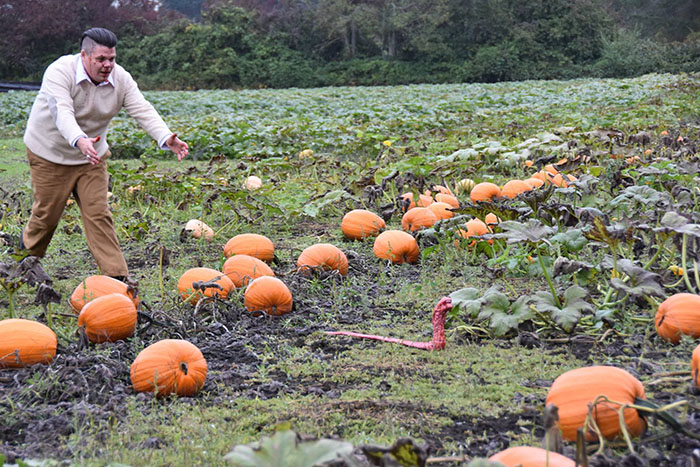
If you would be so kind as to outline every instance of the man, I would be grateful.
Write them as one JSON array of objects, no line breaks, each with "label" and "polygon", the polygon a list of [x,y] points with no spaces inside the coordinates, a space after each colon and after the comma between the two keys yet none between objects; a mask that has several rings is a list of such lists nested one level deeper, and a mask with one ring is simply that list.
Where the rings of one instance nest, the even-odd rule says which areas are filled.
[{"label": "man", "polygon": [[130,74],[115,62],[117,38],[111,31],[101,28],[93,28],[83,32],[79,54],[60,57],[46,69],[39,92],[31,110],[24,137],[29,162],[33,194],[33,203],[31,216],[20,238],[20,247],[30,255],[43,257],[60,219],[68,197],[72,193],[80,209],[88,246],[102,274],[126,281],[129,272],[118,242],[107,200],[108,184],[107,159],[110,154],[106,140],[107,130],[112,119],[123,107],[161,147],[173,151],[180,162],[188,153],[188,145],[172,133],[154,108],[142,95]]}]

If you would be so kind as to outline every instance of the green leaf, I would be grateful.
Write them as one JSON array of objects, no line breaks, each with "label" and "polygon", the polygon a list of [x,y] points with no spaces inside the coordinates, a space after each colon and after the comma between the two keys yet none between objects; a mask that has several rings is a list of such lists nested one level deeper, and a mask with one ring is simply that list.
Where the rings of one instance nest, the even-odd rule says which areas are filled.
[{"label": "green leaf", "polygon": [[490,321],[490,326],[496,336],[502,336],[515,329],[522,323],[533,318],[534,315],[529,306],[529,302],[531,301],[531,297],[527,296],[521,296],[514,302],[505,309],[498,307],[489,308],[491,312]]},{"label": "green leaf", "polygon": [[449,296],[452,300],[453,309],[465,310],[469,316],[473,317],[477,315],[481,307],[482,302],[480,292],[474,288],[464,288],[451,293]]},{"label": "green leaf", "polygon": [[584,312],[594,313],[594,307],[584,299],[588,294],[586,290],[579,286],[573,285],[564,292],[561,308],[557,306],[554,297],[550,292],[538,291],[535,295],[534,305],[539,312],[548,312],[555,323],[567,332],[571,332]]},{"label": "green leaf", "polygon": [[627,259],[622,259],[617,262],[617,269],[628,276],[627,281],[624,281],[619,278],[615,278],[611,279],[611,287],[629,294],[634,297],[639,297],[644,295],[662,297],[666,295],[662,282],[662,277],[658,274],[646,270]]},{"label": "green leaf", "polygon": [[551,237],[550,240],[553,244],[559,244],[571,252],[579,252],[588,242],[581,229],[571,229],[567,231],[558,233]]},{"label": "green leaf", "polygon": [[556,228],[546,226],[536,219],[529,219],[527,223],[523,223],[515,221],[505,221],[500,223],[499,227],[504,231],[493,235],[494,238],[506,238],[507,243],[527,242],[532,243],[536,243],[543,241],[549,244],[547,237],[556,231]]},{"label": "green leaf", "polygon": [[289,467],[312,467],[338,458],[338,456],[350,454],[353,449],[352,444],[340,441],[325,439],[311,442],[297,443],[297,436],[292,430],[278,431],[273,437],[263,437],[260,443],[254,443],[250,445],[238,445],[224,457],[225,460],[239,467],[275,467],[283,465]]}]

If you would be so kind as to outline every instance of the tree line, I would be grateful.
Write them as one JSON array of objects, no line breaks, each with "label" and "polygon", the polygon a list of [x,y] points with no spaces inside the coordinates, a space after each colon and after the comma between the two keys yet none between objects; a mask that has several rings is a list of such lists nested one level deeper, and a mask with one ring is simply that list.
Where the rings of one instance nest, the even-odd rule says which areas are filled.
[{"label": "tree line", "polygon": [[595,77],[627,77],[652,72],[700,72],[700,2],[693,0],[223,0],[0,0],[0,80],[39,81],[46,65],[59,55],[76,52],[81,31],[97,25],[114,30],[119,35],[118,59],[146,88],[165,89],[233,88],[462,82],[491,82],[511,80]]}]

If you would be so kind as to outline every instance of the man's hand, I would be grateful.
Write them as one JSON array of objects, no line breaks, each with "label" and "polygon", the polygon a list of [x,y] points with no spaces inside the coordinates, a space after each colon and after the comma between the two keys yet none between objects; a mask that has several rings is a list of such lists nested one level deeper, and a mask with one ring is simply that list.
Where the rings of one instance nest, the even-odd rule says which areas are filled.
[{"label": "man's hand", "polygon": [[94,144],[100,140],[100,135],[94,138],[84,137],[79,138],[76,145],[89,162],[94,165],[100,162],[100,157],[98,157],[96,149],[94,148]]},{"label": "man's hand", "polygon": [[189,150],[189,146],[178,138],[176,133],[173,133],[170,138],[166,139],[166,144],[171,151],[175,153],[178,157],[178,162],[188,155]]}]

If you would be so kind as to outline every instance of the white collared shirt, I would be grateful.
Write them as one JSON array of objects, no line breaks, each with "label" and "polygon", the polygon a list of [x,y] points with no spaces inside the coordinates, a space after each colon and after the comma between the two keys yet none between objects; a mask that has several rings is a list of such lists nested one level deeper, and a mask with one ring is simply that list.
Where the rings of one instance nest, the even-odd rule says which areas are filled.
[{"label": "white collared shirt", "polygon": [[[83,63],[81,54],[77,54],[77,60],[78,62],[76,68],[76,84],[80,84],[81,82],[86,80],[94,84],[88,74],[85,68]],[[106,79],[95,86],[101,86],[110,85],[114,88],[114,84],[109,80],[111,73]]]}]

